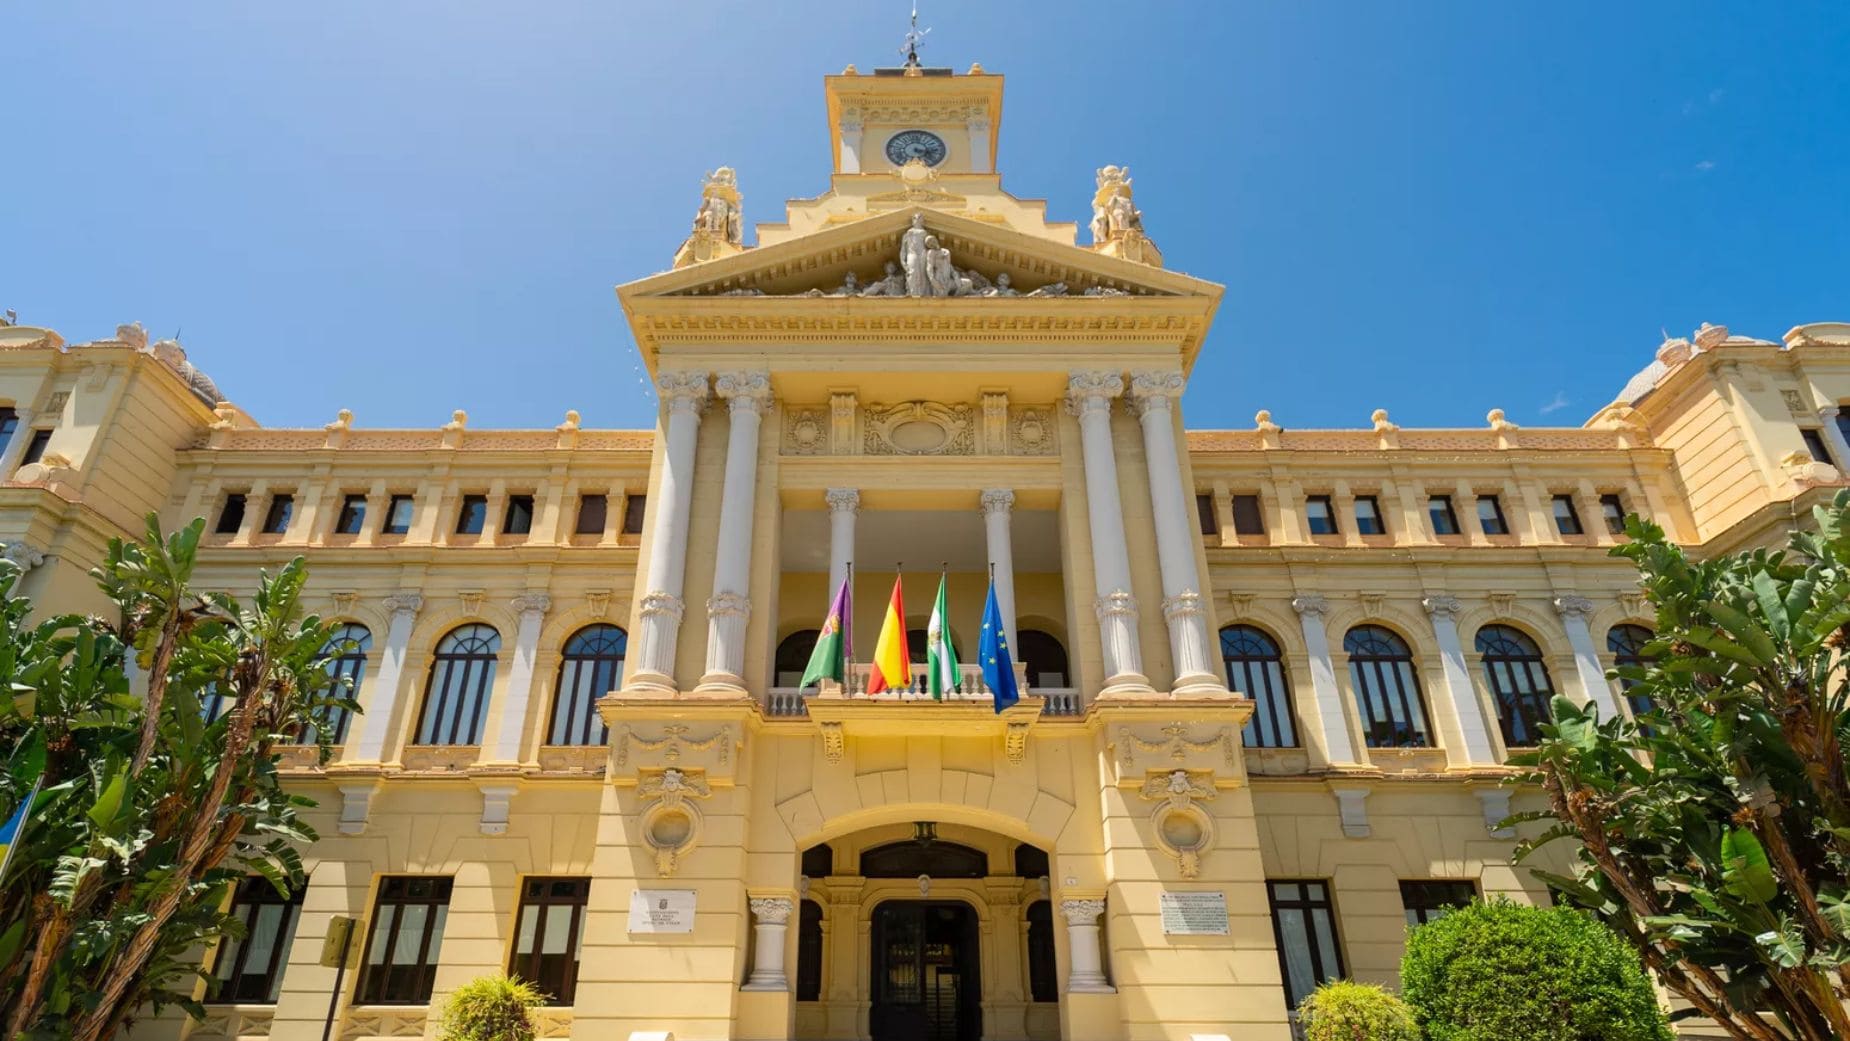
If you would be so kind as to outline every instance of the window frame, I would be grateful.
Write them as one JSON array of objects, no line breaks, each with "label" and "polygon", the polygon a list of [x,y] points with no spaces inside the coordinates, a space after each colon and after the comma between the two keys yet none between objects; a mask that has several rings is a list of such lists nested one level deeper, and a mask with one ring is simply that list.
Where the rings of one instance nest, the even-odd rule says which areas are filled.
[{"label": "window frame", "polygon": [[[1428,495],[1427,514],[1432,533],[1436,537],[1457,536],[1463,533],[1450,495]],[[1442,530],[1440,520],[1443,516],[1444,526],[1450,530]]]},{"label": "window frame", "polygon": [[[626,663],[628,634],[622,627],[609,623],[594,623],[582,627],[570,634],[562,645],[560,665],[547,724],[545,745],[554,746],[603,746],[608,744],[608,730],[595,706],[598,699],[620,685]],[[573,648],[582,641],[607,641],[613,638],[621,643],[614,652],[601,645],[595,649]],[[597,690],[607,682],[613,685]],[[576,739],[560,741],[561,736]],[[570,713],[579,713],[575,720]],[[608,681],[598,678],[607,675]]]},{"label": "window frame", "polygon": [[[574,524],[574,535],[602,535],[608,530],[609,516],[608,503],[609,497],[606,493],[594,492],[580,494]],[[594,515],[597,521],[593,526],[587,527],[587,518]],[[592,503],[596,503],[593,515],[589,509]]]},{"label": "window frame", "polygon": [[[393,494],[389,496],[386,510],[382,512],[380,533],[384,535],[407,535],[415,518],[415,497],[410,494]],[[396,521],[401,505],[404,509],[404,516],[402,526]]]},{"label": "window frame", "polygon": [[[1521,629],[1503,623],[1491,623],[1480,627],[1474,638],[1474,647],[1496,712],[1500,733],[1506,749],[1532,747],[1540,736],[1538,727],[1551,721],[1550,702],[1557,692],[1539,642]],[[1519,649],[1515,652],[1486,650],[1487,638],[1494,638]]]},{"label": "window frame", "polygon": [[1056,948],[1051,899],[1040,898],[1030,902],[1023,914],[1025,924],[1024,949],[1026,957],[1026,980],[1029,992],[1029,1000],[1034,1003],[1057,1003],[1059,999],[1059,986]]},{"label": "window frame", "polygon": [[[1448,911],[1466,906],[1481,896],[1481,889],[1476,879],[1403,879],[1398,883],[1408,927],[1427,924],[1445,915]],[[1455,899],[1462,895],[1465,899],[1461,902]]]},{"label": "window frame", "polygon": [[[1334,507],[1333,496],[1325,494],[1306,496],[1304,512],[1307,532],[1311,537],[1339,536],[1341,532]],[[1323,522],[1328,528],[1324,531],[1317,531],[1318,520],[1311,510],[1313,506],[1321,507],[1323,514]]]},{"label": "window frame", "polygon": [[[1357,533],[1363,536],[1383,536],[1388,534],[1386,525],[1377,495],[1357,495],[1354,499],[1354,517]],[[1363,513],[1364,504],[1372,515],[1365,519]],[[1368,530],[1371,525],[1375,530]]]},{"label": "window frame", "polygon": [[287,533],[289,526],[293,521],[294,497],[293,492],[281,492],[270,495],[260,532],[266,535],[281,535]]},{"label": "window frame", "polygon": [[[1294,993],[1281,910],[1293,910],[1305,913],[1304,934],[1311,960],[1312,989],[1325,982],[1345,977],[1342,937],[1334,907],[1333,886],[1329,879],[1288,878],[1283,879],[1266,878],[1265,883],[1276,948],[1281,970],[1281,983],[1285,990],[1288,1008],[1294,1010],[1309,992],[1301,995]],[[1326,971],[1315,916],[1321,910],[1326,918],[1327,934],[1332,950],[1328,952],[1333,963],[1333,971]],[[1277,890],[1279,886],[1297,886],[1301,895],[1295,898],[1281,898]],[[1310,886],[1320,886],[1323,894],[1319,899],[1310,895]]]},{"label": "window frame", "polygon": [[[244,924],[247,934],[242,940],[223,935],[215,946],[208,975],[214,981],[203,1000],[205,1004],[273,1005],[277,1002],[295,932],[298,927],[304,887],[298,888],[286,895],[278,893],[272,883],[262,876],[249,876],[240,882],[227,910]],[[250,935],[265,907],[282,906],[281,916],[263,973],[254,974],[244,971],[251,953]],[[253,979],[262,981],[262,994],[252,995],[255,986],[247,982]],[[225,974],[227,953],[231,956],[230,973]],[[248,913],[240,914],[240,909],[248,909]]]},{"label": "window frame", "polygon": [[1579,536],[1587,533],[1574,501],[1573,494],[1551,494],[1551,512],[1557,533],[1564,536]]},{"label": "window frame", "polygon": [[[1637,622],[1626,621],[1614,624],[1607,631],[1607,647],[1615,668],[1637,665],[1646,665],[1655,660],[1654,656],[1643,653],[1643,648],[1656,638],[1655,633],[1648,627]],[[1638,682],[1619,676],[1618,681],[1621,694],[1634,719],[1652,710],[1653,706],[1648,696],[1631,694]]]},{"label": "window frame", "polygon": [[458,535],[476,536],[484,533],[487,521],[487,498],[485,494],[468,493],[461,496],[458,502],[457,517],[454,533]]},{"label": "window frame", "polygon": [[241,531],[248,512],[248,492],[226,492],[221,503],[217,519],[214,526],[214,534],[223,535],[234,535]]},{"label": "window frame", "polygon": [[[1507,518],[1502,508],[1499,494],[1492,493],[1476,495],[1476,505],[1480,530],[1486,537],[1496,537],[1507,536],[1511,534]],[[1491,517],[1485,517],[1486,504],[1490,507]],[[1492,531],[1489,522],[1494,522],[1497,530]]]},{"label": "window frame", "polygon": [[523,493],[510,495],[506,497],[500,531],[504,535],[530,535],[535,519],[535,500],[534,495]]},{"label": "window frame", "polygon": [[1814,461],[1833,466],[1838,465],[1832,456],[1822,427],[1800,427],[1801,437],[1809,453]]},{"label": "window frame", "polygon": [[[433,655],[415,729],[413,744],[423,746],[468,747],[479,746],[497,672],[501,641],[499,631],[487,623],[469,622],[454,627],[441,638]],[[492,651],[444,649],[447,646],[461,646],[468,640],[484,646],[492,639]],[[457,740],[465,734],[461,726],[467,708],[469,724],[466,734],[473,740]],[[451,679],[459,665],[462,672],[452,688]],[[446,722],[449,735],[446,739],[437,739]],[[468,689],[473,679],[473,693]]]},{"label": "window frame", "polygon": [[[1352,626],[1343,636],[1343,648],[1347,661],[1352,697],[1368,748],[1436,748],[1432,720],[1419,675],[1418,659],[1410,642],[1393,629],[1370,622]],[[1355,643],[1366,637],[1399,650],[1393,653],[1356,650]],[[1393,717],[1396,706],[1402,711],[1406,722],[1399,722]],[[1392,728],[1394,740],[1384,740],[1383,728]],[[1376,711],[1377,707],[1387,711],[1385,718]]]},{"label": "window frame", "polygon": [[646,494],[638,492],[625,494],[621,528],[619,533],[625,535],[642,535],[646,526],[648,498]]},{"label": "window frame", "polygon": [[[1301,748],[1302,744],[1281,645],[1271,634],[1256,626],[1238,623],[1222,627],[1218,633],[1224,672],[1231,689],[1245,693],[1254,703],[1254,710],[1243,731],[1243,745],[1250,748]],[[1254,636],[1271,650],[1269,654],[1254,650],[1251,643]],[[1230,645],[1230,635],[1247,638],[1245,646]]]},{"label": "window frame", "polygon": [[1200,532],[1204,537],[1219,535],[1220,529],[1215,498],[1212,493],[1196,493],[1195,502]]},{"label": "window frame", "polygon": [[795,1000],[799,1002],[820,1002],[826,966],[823,921],[824,913],[820,902],[804,896],[798,903],[797,954],[793,987]]},{"label": "window frame", "polygon": [[55,429],[54,427],[33,427],[29,440],[24,448],[19,466],[28,465],[41,462],[43,458]]},{"label": "window frame", "polygon": [[[393,874],[381,877],[375,894],[353,1000],[354,1005],[391,1006],[426,1006],[431,999],[454,886],[454,876]],[[404,923],[405,907],[426,907],[417,954],[408,964],[400,966],[393,960],[398,947],[399,930]],[[382,914],[387,907],[394,909],[384,941],[384,959],[375,967],[372,958],[379,935]],[[404,995],[391,974],[395,970],[410,970],[409,996]],[[429,883],[432,893],[420,897],[412,891],[422,883]]]},{"label": "window frame", "polygon": [[336,535],[359,535],[364,529],[368,502],[367,495],[348,493],[343,495],[342,503],[336,518],[332,533]]},{"label": "window frame", "polygon": [[1622,496],[1618,493],[1603,493],[1599,498],[1602,520],[1608,533],[1615,536],[1622,536],[1626,534],[1625,524],[1626,510]]},{"label": "window frame", "polygon": [[1263,500],[1259,494],[1233,494],[1231,499],[1234,533],[1240,536],[1266,536]]},{"label": "window frame", "polygon": [[[534,984],[553,1007],[570,1007],[574,1002],[577,978],[582,968],[582,943],[591,879],[587,876],[530,875],[521,878],[508,957],[508,974]],[[540,960],[549,956],[544,953],[547,925],[558,908],[566,908],[571,917],[564,940],[569,959],[560,973],[563,977],[558,993],[549,992],[546,987],[554,981],[541,978],[547,974]],[[523,954],[520,949],[524,937],[528,938],[524,926],[530,912],[535,922],[531,935],[533,950]],[[561,895],[557,890],[568,885],[572,890]]]}]

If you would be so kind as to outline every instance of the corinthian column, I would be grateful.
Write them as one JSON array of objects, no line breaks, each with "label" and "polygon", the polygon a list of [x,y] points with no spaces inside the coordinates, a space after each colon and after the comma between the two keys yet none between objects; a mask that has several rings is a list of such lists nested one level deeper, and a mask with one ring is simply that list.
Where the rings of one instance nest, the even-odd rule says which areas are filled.
[{"label": "corinthian column", "polygon": [[1011,489],[984,489],[980,501],[985,523],[988,562],[993,566],[997,601],[1002,617],[1007,644],[1013,655],[1020,655],[1016,634],[1016,619],[1013,575],[1011,519],[1016,496]]},{"label": "corinthian column", "polygon": [[1439,647],[1446,692],[1458,721],[1463,741],[1461,765],[1493,764],[1497,761],[1489,735],[1490,723],[1476,694],[1455,620],[1464,608],[1456,598],[1442,595],[1425,598],[1422,603],[1427,611]]},{"label": "corinthian column", "polygon": [[831,488],[826,491],[826,499],[830,515],[830,578],[827,592],[830,602],[846,577],[848,568],[853,561],[856,518],[861,504],[859,490],[850,488]]},{"label": "corinthian column", "polygon": [[1206,616],[1195,552],[1199,539],[1192,502],[1183,489],[1171,404],[1181,395],[1185,381],[1180,371],[1145,371],[1131,374],[1130,407],[1139,418],[1143,435],[1164,600],[1162,604],[1170,640],[1175,671],[1174,690],[1191,694],[1225,692],[1227,684],[1217,672],[1209,647]]},{"label": "corinthian column", "polygon": [[729,401],[730,425],[712,593],[708,602],[709,622],[707,669],[701,685],[708,688],[742,688],[745,629],[750,610],[749,591],[756,472],[762,414],[772,398],[768,374],[759,371],[720,374],[715,382],[715,393]]},{"label": "corinthian column", "polygon": [[[513,599],[510,604],[519,614],[519,623],[494,748],[492,761],[504,763],[517,762],[521,760],[523,731],[534,681],[538,644],[544,616],[551,606],[550,597],[543,593],[530,593]],[[598,691],[597,696],[602,696],[609,691]]]},{"label": "corinthian column", "polygon": [[789,989],[785,968],[785,942],[788,920],[795,906],[793,900],[781,897],[765,898],[749,898],[749,904],[755,923],[755,941],[753,969],[741,990],[783,992]]},{"label": "corinthian column", "polygon": [[1143,672],[1137,636],[1137,605],[1131,590],[1132,584],[1111,432],[1111,400],[1124,392],[1124,381],[1119,374],[1107,371],[1076,372],[1070,375],[1067,408],[1079,421],[1086,482],[1086,492],[1096,590],[1095,610],[1099,618],[1107,692],[1114,688],[1149,689]]},{"label": "corinthian column", "polygon": [[397,700],[414,620],[424,601],[421,594],[402,592],[385,598],[381,603],[390,613],[390,621],[377,672],[371,679],[369,695],[365,702],[359,739],[343,758],[349,762],[380,762],[388,742],[395,704]]},{"label": "corinthian column", "polygon": [[669,691],[677,690],[674,675],[676,642],[684,610],[683,591],[687,533],[698,425],[707,400],[708,385],[705,372],[666,372],[657,378],[657,393],[668,413],[662,472],[654,495],[657,504],[650,532],[650,561],[640,608],[640,638],[636,669],[627,679],[624,686]]},{"label": "corinthian column", "polygon": [[1553,604],[1562,621],[1575,660],[1576,672],[1587,698],[1597,707],[1602,721],[1618,718],[1619,710],[1590,632],[1588,620],[1594,609],[1592,601],[1584,597],[1566,596],[1554,599]]},{"label": "corinthian column", "polygon": [[1312,683],[1313,700],[1317,707],[1325,754],[1329,764],[1353,764],[1359,762],[1344,711],[1342,696],[1338,686],[1324,620],[1329,608],[1327,598],[1313,594],[1294,598],[1290,603],[1300,617],[1301,631],[1307,647]]},{"label": "corinthian column", "polygon": [[1104,899],[1070,899],[1061,901],[1061,911],[1068,927],[1070,971],[1068,981],[1068,993],[1116,993],[1104,974],[1098,919],[1106,908]]}]

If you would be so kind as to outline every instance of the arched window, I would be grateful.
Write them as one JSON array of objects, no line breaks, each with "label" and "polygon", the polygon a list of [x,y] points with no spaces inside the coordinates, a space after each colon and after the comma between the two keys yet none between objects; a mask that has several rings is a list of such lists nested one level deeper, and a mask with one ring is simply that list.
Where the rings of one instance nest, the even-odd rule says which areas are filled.
[{"label": "arched window", "polygon": [[1482,657],[1484,671],[1496,706],[1505,746],[1510,748],[1534,746],[1540,737],[1539,727],[1551,719],[1549,704],[1555,693],[1539,647],[1525,634],[1507,625],[1488,625],[1478,631],[1475,648]]},{"label": "arched window", "polygon": [[1058,1001],[1054,938],[1050,900],[1035,900],[1026,910],[1028,975],[1031,1000],[1035,1002],[1054,1002]]},{"label": "arched window", "polygon": [[547,741],[551,745],[601,745],[607,743],[607,730],[596,710],[596,700],[615,689],[620,682],[627,645],[627,634],[622,628],[607,624],[595,624],[578,630],[565,642]]},{"label": "arched window", "polygon": [[823,947],[822,908],[815,900],[803,899],[799,905],[798,947],[796,973],[796,1001],[819,1001],[824,954]]},{"label": "arched window", "polygon": [[1422,694],[1409,646],[1395,633],[1381,626],[1363,625],[1351,629],[1343,639],[1354,693],[1368,747],[1425,747],[1431,744]]},{"label": "arched window", "polygon": [[1254,714],[1244,729],[1243,740],[1248,747],[1267,748],[1296,747],[1298,742],[1289,691],[1283,671],[1279,647],[1268,634],[1252,626],[1236,625],[1220,629],[1220,643],[1229,687],[1251,698],[1255,702]]},{"label": "arched window", "polygon": [[[1651,630],[1639,625],[1626,623],[1614,626],[1609,630],[1607,644],[1617,667],[1645,665],[1653,658],[1646,653],[1646,646],[1655,638]],[[1637,685],[1637,680],[1621,678],[1619,682],[1634,718],[1649,712],[1653,707],[1647,695],[1633,692]]]},{"label": "arched window", "polygon": [[799,685],[820,634],[818,629],[805,629],[791,634],[778,644],[774,657],[774,687],[795,688]]},{"label": "arched window", "polygon": [[[369,629],[361,624],[349,622],[335,628],[321,654],[329,656],[326,666],[327,672],[338,681],[347,681],[328,692],[329,696],[345,699],[357,699],[363,680],[372,641]],[[316,710],[317,725],[327,729],[330,743],[339,744],[345,740],[352,713],[344,707],[326,707]],[[297,743],[310,744],[317,742],[316,726],[305,728]]]},{"label": "arched window", "polygon": [[500,636],[493,627],[483,624],[466,624],[451,631],[438,644],[416,733],[416,745],[478,745],[500,650]]},{"label": "arched window", "polygon": [[1025,664],[1031,689],[1059,689],[1071,687],[1069,658],[1063,645],[1052,635],[1040,630],[1029,629],[1018,631],[1016,639],[1019,646],[1011,646],[1014,660]]},{"label": "arched window", "polygon": [[864,850],[860,858],[860,875],[865,878],[893,878],[914,879],[923,874],[938,879],[979,879],[988,876],[987,856],[982,850],[945,840],[920,841],[909,840],[890,843]]}]

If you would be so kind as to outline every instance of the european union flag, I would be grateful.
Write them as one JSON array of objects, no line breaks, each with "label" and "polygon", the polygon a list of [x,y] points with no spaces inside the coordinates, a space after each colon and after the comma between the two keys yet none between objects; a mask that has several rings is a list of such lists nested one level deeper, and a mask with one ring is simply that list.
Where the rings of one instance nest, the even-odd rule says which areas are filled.
[{"label": "european union flag", "polygon": [[989,587],[978,648],[981,671],[985,683],[993,693],[995,710],[998,714],[1019,701],[1019,693],[1005,629],[993,581]]}]

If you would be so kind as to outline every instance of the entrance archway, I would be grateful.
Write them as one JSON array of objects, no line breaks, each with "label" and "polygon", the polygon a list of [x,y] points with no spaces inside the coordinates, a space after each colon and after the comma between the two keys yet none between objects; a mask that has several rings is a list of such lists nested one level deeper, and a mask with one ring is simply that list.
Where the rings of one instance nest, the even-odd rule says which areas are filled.
[{"label": "entrance archway", "polygon": [[876,907],[871,928],[870,1031],[873,1041],[979,1041],[982,1035],[980,945],[977,914],[971,905],[958,901],[890,900]]}]

